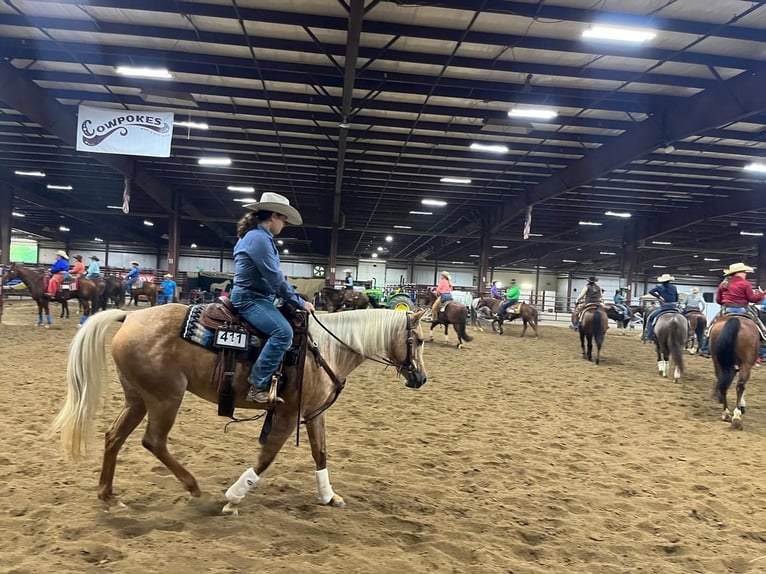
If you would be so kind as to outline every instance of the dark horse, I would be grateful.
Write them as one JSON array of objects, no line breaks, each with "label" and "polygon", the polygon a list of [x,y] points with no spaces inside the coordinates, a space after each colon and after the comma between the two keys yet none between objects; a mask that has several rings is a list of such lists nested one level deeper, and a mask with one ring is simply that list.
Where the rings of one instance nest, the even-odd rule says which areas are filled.
[{"label": "dark horse", "polygon": [[668,377],[669,363],[669,357],[672,357],[674,364],[674,381],[678,382],[684,370],[683,351],[688,339],[688,322],[685,316],[678,312],[667,312],[662,314],[657,318],[654,329],[654,338],[657,355],[657,364],[660,375],[664,377]]},{"label": "dark horse", "polygon": [[[5,275],[4,281],[18,278],[26,285],[29,292],[38,307],[38,326],[43,324],[43,314],[45,314],[47,323],[46,327],[52,324],[49,308],[50,299],[46,294],[45,290],[44,273],[35,271],[26,267],[21,263],[12,263]],[[77,298],[83,306],[82,324],[91,313],[91,308],[94,312],[98,309],[99,287],[93,282],[81,276],[78,280],[78,290],[60,290],[52,300],[64,304],[68,299]]]},{"label": "dark horse", "polygon": [[636,306],[628,306],[630,316],[626,319],[622,311],[613,304],[606,303],[604,307],[609,319],[613,320],[617,323],[618,329],[624,333],[624,330],[628,328],[634,319],[636,314],[637,314],[643,317],[643,308]]},{"label": "dark horse", "polygon": [[[717,380],[712,394],[723,406],[722,420],[729,421],[735,429],[742,429],[743,425],[742,416],[745,411],[745,402],[744,395],[746,384],[750,377],[752,368],[759,354],[761,341],[760,334],[755,322],[743,315],[730,314],[717,318],[711,328],[710,336],[711,352]],[[739,375],[737,386],[737,399],[733,413],[728,410],[727,391],[738,371]]]},{"label": "dark horse", "polygon": [[[129,313],[122,310],[108,310],[93,316],[75,336],[70,345],[66,374],[67,397],[52,429],[61,433],[62,446],[73,458],[79,458],[85,446],[105,389],[113,387],[107,371],[107,354],[111,353],[125,397],[123,408],[107,432],[97,496],[112,509],[123,506],[113,494],[113,480],[119,452],[126,439],[148,415],[142,444],[169,469],[193,497],[200,497],[202,492],[195,478],[168,450],[167,439],[187,391],[213,403],[218,401],[218,391],[211,381],[219,360],[217,355],[178,337],[187,311],[186,305],[168,304]],[[250,364],[236,364],[233,387],[236,408],[273,410],[271,429],[264,438],[256,464],[246,470],[225,494],[228,502],[223,511],[233,513],[272,462],[301,419],[305,420],[316,471],[315,475],[320,501],[323,505],[341,507],[345,501],[332,490],[327,467],[327,450],[325,432],[326,408],[333,403],[338,391],[333,379],[342,381],[368,358],[377,358],[403,375],[408,388],[421,388],[427,379],[423,361],[423,334],[420,322],[423,312],[411,313],[375,309],[321,316],[324,330],[313,316],[308,318],[309,335],[327,368],[309,356],[298,366],[285,366],[286,384],[280,395],[284,402],[273,406],[245,402]],[[121,323],[109,346],[108,340],[116,322]]]},{"label": "dark horse", "polygon": [[326,310],[331,313],[340,311],[344,309],[354,310],[359,309],[366,309],[370,307],[370,300],[366,294],[354,291],[350,289],[339,290],[332,287],[321,288],[320,295]]},{"label": "dark horse", "polygon": [[686,349],[690,349],[691,354],[696,354],[699,352],[699,348],[704,338],[704,334],[707,326],[707,316],[701,311],[696,309],[685,314],[689,325],[688,338],[686,344]]},{"label": "dark horse", "polygon": [[[456,301],[451,301],[447,303],[446,307],[442,306],[444,310],[440,309],[436,317],[432,317],[431,321],[430,336],[430,340],[433,341],[433,329],[439,324],[444,325],[444,334],[445,342],[448,342],[448,326],[452,323],[458,338],[457,348],[462,348],[463,341],[468,342],[473,341],[473,337],[467,334],[466,327],[468,322],[469,312],[464,303]],[[434,291],[429,290],[426,294],[426,303],[430,308],[433,304],[436,296]]]},{"label": "dark horse", "polygon": [[[595,307],[588,307],[582,312],[578,329],[580,338],[582,354],[583,358],[592,361],[593,340],[595,339],[597,349],[595,361],[597,365],[600,363],[600,351],[603,344],[606,332],[608,328],[608,318],[604,310],[597,306]],[[585,342],[587,338],[587,353],[586,351]]]},{"label": "dark horse", "polygon": [[499,334],[503,335],[503,322],[506,320],[511,322],[520,317],[523,322],[523,328],[520,337],[523,337],[529,325],[531,325],[535,333],[535,337],[539,336],[537,327],[538,321],[538,311],[534,306],[526,303],[521,303],[517,313],[512,311],[516,306],[510,307],[507,311],[505,316],[499,322],[495,316],[502,301],[492,297],[481,297],[472,309],[472,322],[475,327],[477,319],[481,320],[481,316],[485,314],[481,309],[487,309],[491,312],[492,326],[494,332],[496,328],[495,325],[499,326]]},{"label": "dark horse", "polygon": [[131,290],[131,299],[136,307],[138,304],[140,294],[145,296],[151,307],[155,306],[157,303],[157,285],[151,280],[145,280],[140,286]]},{"label": "dark horse", "polygon": [[109,301],[111,300],[117,308],[121,308],[124,302],[125,285],[123,280],[121,278],[114,276],[108,276],[104,278],[105,287],[104,291],[101,295],[99,303],[99,308],[106,311]]}]

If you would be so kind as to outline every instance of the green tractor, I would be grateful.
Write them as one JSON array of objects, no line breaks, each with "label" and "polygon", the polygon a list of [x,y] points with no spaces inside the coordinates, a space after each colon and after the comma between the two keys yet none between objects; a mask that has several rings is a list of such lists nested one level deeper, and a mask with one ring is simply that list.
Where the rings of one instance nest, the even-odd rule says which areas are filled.
[{"label": "green tractor", "polygon": [[371,303],[374,308],[386,308],[401,311],[409,311],[413,309],[413,304],[408,294],[401,292],[395,292],[387,296],[382,288],[374,288],[372,289],[367,289],[363,291],[368,297]]}]

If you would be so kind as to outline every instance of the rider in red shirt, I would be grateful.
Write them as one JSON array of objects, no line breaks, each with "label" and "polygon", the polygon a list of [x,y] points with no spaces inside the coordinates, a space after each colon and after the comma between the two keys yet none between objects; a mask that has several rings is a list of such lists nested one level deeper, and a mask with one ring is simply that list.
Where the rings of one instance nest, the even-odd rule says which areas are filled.
[{"label": "rider in red shirt", "polygon": [[746,274],[753,271],[752,267],[747,266],[743,263],[735,263],[725,270],[726,276],[724,280],[719,286],[716,295],[716,302],[724,307],[738,307],[747,308],[749,303],[760,303],[764,298],[764,292],[760,289],[754,290],[749,282],[746,278]]}]

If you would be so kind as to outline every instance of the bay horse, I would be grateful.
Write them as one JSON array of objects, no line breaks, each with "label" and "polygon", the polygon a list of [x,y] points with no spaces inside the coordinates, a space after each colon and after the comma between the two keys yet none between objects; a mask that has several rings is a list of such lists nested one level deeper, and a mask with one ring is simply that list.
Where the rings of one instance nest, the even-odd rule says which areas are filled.
[{"label": "bay horse", "polygon": [[149,303],[150,307],[154,307],[157,303],[157,285],[151,280],[147,279],[138,287],[131,288],[131,299],[135,307],[138,306],[139,296],[144,295]]},{"label": "bay horse", "polygon": [[608,318],[616,322],[619,330],[624,334],[626,329],[631,326],[631,322],[634,321],[636,314],[643,317],[643,308],[636,306],[627,306],[631,315],[626,319],[622,311],[613,304],[607,302],[604,306]]},{"label": "bay horse", "polygon": [[678,312],[667,312],[662,314],[657,318],[654,329],[654,339],[657,356],[657,365],[659,373],[662,377],[667,377],[669,368],[669,358],[672,358],[674,365],[674,382],[678,382],[684,370],[683,351],[688,339],[688,322],[686,317]]},{"label": "bay horse", "polygon": [[[92,317],[75,336],[70,346],[67,367],[67,398],[52,426],[53,432],[60,432],[62,445],[71,458],[79,458],[87,446],[87,439],[104,390],[110,383],[106,373],[108,334],[115,322],[122,323],[111,341],[111,353],[125,396],[124,407],[107,432],[97,496],[110,508],[123,507],[113,493],[113,479],[119,450],[132,431],[148,416],[142,444],[170,470],[194,498],[202,495],[197,481],[167,449],[167,438],[187,391],[213,403],[217,403],[218,391],[211,382],[218,360],[218,355],[178,337],[188,307],[180,304],[168,304],[128,313],[122,310],[107,310]],[[287,382],[281,396],[285,403],[262,405],[245,401],[250,364],[237,363],[234,381],[235,407],[249,409],[274,409],[272,427],[262,445],[257,463],[245,471],[226,493],[228,502],[223,512],[236,513],[237,506],[260,479],[300,420],[308,418],[306,426],[316,469],[317,486],[322,504],[339,507],[345,503],[331,488],[326,463],[325,410],[337,396],[337,386],[320,362],[306,357],[300,392],[298,385],[298,366],[285,367]],[[423,333],[420,323],[423,312],[405,313],[389,310],[366,310],[355,313],[342,313],[322,316],[322,327],[315,316],[308,318],[309,334],[336,379],[342,381],[368,358],[392,366],[404,376],[407,388],[420,388],[426,383],[427,377],[422,357]]]},{"label": "bay horse", "polygon": [[707,317],[702,311],[695,309],[685,314],[689,325],[689,336],[685,346],[691,354],[695,354],[699,353],[699,348],[704,338],[704,334],[707,326]]},{"label": "bay horse", "polygon": [[98,308],[99,290],[98,286],[92,281],[83,277],[78,278],[78,290],[61,291],[51,300],[45,293],[45,273],[36,271],[25,266],[21,263],[15,262],[8,268],[3,279],[4,282],[16,278],[20,279],[26,286],[38,309],[38,326],[43,325],[43,313],[46,318],[46,328],[52,324],[48,303],[52,300],[65,305],[68,299],[76,298],[82,303],[83,311],[80,324],[84,323],[91,313],[91,309],[95,312]]},{"label": "bay horse", "polygon": [[345,309],[349,310],[366,309],[370,307],[370,301],[368,296],[364,293],[354,291],[350,289],[339,290],[332,287],[325,287],[321,289],[320,294],[326,310],[330,313],[338,312]]},{"label": "bay horse", "polygon": [[492,316],[496,314],[499,305],[501,301],[493,297],[486,296],[473,299],[470,310],[471,320],[472,327],[477,330],[483,331],[482,322],[492,322]]},{"label": "bay horse", "polygon": [[[711,351],[716,379],[713,395],[723,406],[722,420],[731,422],[733,428],[741,430],[743,426],[742,416],[745,411],[745,402],[744,395],[747,382],[760,351],[761,339],[759,331],[754,321],[743,315],[730,314],[717,318],[711,327],[710,338]],[[736,389],[737,393],[736,403],[733,413],[729,411],[726,393],[738,371],[739,375]]]},{"label": "bay horse", "polygon": [[[608,326],[608,318],[605,311],[598,306],[594,307],[593,306],[585,308],[581,315],[580,321],[578,329],[580,338],[582,354],[583,358],[592,361],[593,340],[595,340],[597,350],[595,361],[597,365],[600,363],[600,353]],[[585,345],[586,338],[587,340],[587,352]]]},{"label": "bay horse", "polygon": [[510,307],[506,312],[505,316],[502,317],[498,320],[495,316],[492,325],[494,332],[496,323],[498,325],[499,335],[503,335],[503,324],[505,320],[511,322],[520,317],[523,322],[523,328],[520,337],[524,337],[527,327],[531,325],[534,331],[536,339],[539,335],[537,327],[538,323],[538,311],[534,306],[525,302],[521,302],[518,313],[512,311],[515,306]]},{"label": "bay horse", "polygon": [[[436,317],[431,317],[430,340],[433,341],[433,329],[440,324],[444,326],[444,340],[448,343],[448,326],[452,324],[458,338],[457,348],[462,348],[463,342],[469,342],[473,340],[472,336],[468,335],[466,329],[468,321],[469,311],[465,304],[461,302],[452,300],[448,302],[446,306],[442,306],[443,310],[440,309]],[[435,290],[428,290],[426,293],[426,305],[432,307],[436,297]]]}]

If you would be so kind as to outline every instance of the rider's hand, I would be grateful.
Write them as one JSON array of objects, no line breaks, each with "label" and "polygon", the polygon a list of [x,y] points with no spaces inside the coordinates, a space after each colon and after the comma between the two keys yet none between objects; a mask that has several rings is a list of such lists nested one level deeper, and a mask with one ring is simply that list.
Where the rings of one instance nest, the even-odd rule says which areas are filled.
[{"label": "rider's hand", "polygon": [[310,302],[308,301],[304,301],[303,306],[303,310],[304,310],[309,313],[314,313],[315,309],[314,305]]}]

